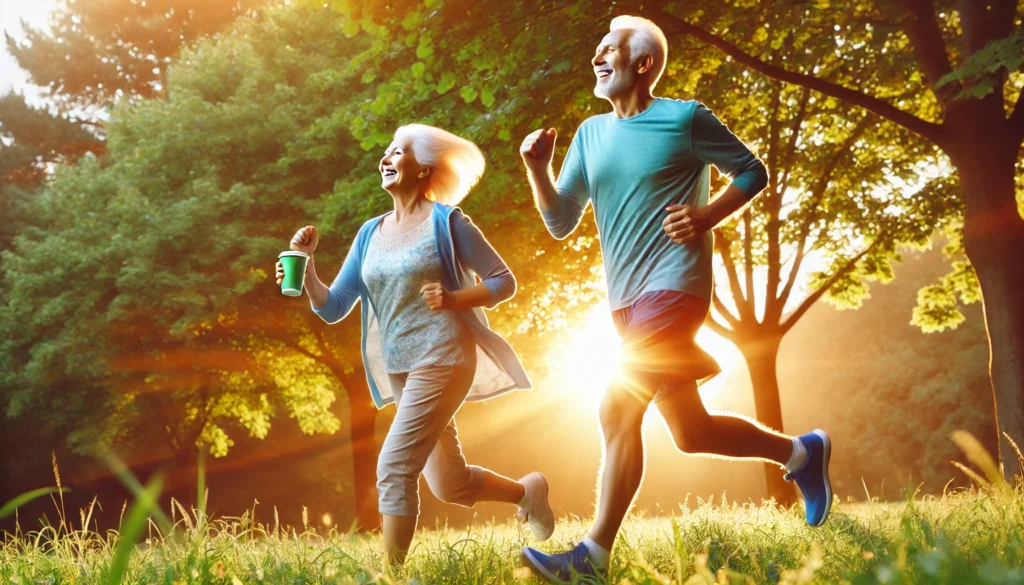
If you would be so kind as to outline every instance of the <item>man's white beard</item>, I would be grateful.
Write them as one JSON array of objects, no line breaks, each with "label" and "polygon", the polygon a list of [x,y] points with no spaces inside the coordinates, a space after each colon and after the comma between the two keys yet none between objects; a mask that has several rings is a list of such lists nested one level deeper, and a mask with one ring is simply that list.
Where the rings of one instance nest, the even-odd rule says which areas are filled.
[{"label": "man's white beard", "polygon": [[600,80],[595,84],[594,93],[599,98],[607,99],[611,96],[619,93],[630,88],[635,84],[637,77],[636,73],[631,66],[630,68],[623,72],[615,71],[607,78]]}]

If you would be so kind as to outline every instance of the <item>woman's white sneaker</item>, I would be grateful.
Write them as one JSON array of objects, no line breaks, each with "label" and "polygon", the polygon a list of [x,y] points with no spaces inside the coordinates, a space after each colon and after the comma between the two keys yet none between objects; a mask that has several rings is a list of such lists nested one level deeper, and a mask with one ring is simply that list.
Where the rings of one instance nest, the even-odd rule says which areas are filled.
[{"label": "woman's white sneaker", "polygon": [[527,521],[535,538],[542,541],[551,537],[554,530],[554,516],[548,501],[549,488],[545,477],[540,472],[533,472],[521,478],[518,482],[524,486],[525,494],[516,516],[520,522]]}]

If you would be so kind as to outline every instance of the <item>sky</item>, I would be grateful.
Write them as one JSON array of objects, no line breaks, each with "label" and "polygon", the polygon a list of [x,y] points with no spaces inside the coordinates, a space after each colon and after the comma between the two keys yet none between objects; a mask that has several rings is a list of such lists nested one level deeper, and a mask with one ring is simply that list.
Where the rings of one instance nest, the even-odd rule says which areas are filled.
[{"label": "sky", "polygon": [[[0,29],[15,38],[20,39],[24,38],[22,27],[20,21],[25,19],[31,26],[38,27],[45,26],[47,22],[47,15],[57,7],[58,0],[0,0]],[[16,60],[6,51],[6,43],[4,39],[4,47],[0,54],[0,95],[12,89],[24,93],[29,102],[36,105],[41,105],[43,101],[40,96],[40,88],[29,84],[25,74],[18,66]]]}]

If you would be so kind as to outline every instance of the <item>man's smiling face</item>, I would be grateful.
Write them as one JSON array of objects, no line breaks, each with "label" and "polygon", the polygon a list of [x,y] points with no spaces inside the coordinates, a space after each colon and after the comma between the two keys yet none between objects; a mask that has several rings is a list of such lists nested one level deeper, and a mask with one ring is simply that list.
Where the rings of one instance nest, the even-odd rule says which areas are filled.
[{"label": "man's smiling face", "polygon": [[637,81],[638,73],[632,65],[629,44],[629,37],[633,31],[626,29],[620,29],[608,33],[600,42],[596,50],[592,63],[596,77],[594,92],[597,97],[606,99],[631,88]]}]

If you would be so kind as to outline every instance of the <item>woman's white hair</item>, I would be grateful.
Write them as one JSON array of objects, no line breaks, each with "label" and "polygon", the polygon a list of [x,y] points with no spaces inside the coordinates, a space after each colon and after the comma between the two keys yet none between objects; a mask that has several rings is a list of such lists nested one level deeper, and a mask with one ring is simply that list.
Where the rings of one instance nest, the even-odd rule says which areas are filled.
[{"label": "woman's white hair", "polygon": [[653,89],[666,69],[668,45],[667,40],[661,28],[651,21],[645,18],[627,15],[622,15],[613,19],[610,24],[610,31],[625,29],[634,31],[629,38],[630,59],[634,62],[644,55],[651,55],[653,59],[652,74],[650,88]]},{"label": "woman's white hair", "polygon": [[411,144],[412,154],[419,164],[432,168],[427,178],[427,197],[432,200],[449,205],[457,205],[468,193],[481,177],[485,168],[485,160],[479,148],[472,142],[441,129],[423,124],[409,124],[401,127],[395,132],[394,139],[408,138]]}]

